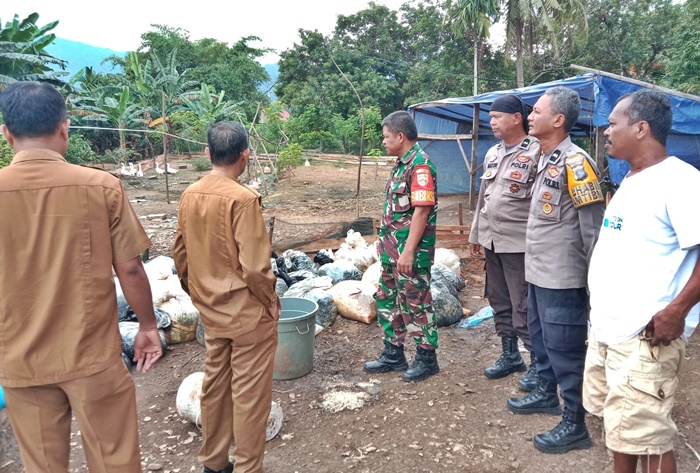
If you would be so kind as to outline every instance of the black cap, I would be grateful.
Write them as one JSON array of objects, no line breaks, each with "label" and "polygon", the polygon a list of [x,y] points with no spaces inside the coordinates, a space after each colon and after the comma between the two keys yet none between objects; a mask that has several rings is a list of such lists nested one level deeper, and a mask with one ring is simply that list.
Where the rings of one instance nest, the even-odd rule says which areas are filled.
[{"label": "black cap", "polygon": [[500,112],[512,114],[521,113],[523,128],[527,134],[529,128],[527,120],[528,113],[526,104],[516,95],[510,94],[509,95],[505,95],[498,98],[491,104],[490,110]]}]

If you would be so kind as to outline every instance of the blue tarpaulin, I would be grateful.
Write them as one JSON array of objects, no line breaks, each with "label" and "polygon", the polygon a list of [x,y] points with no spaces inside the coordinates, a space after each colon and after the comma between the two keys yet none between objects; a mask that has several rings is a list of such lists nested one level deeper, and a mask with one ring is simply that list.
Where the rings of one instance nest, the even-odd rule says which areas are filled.
[{"label": "blue tarpaulin", "polygon": [[[517,94],[530,108],[548,88],[562,85],[576,90],[580,94],[582,107],[579,118],[572,131],[573,136],[585,140],[593,139],[595,127],[607,126],[607,120],[617,100],[622,96],[645,86],[625,80],[592,73],[588,73],[573,77],[521,88],[487,93],[472,97],[452,98],[412,105],[408,109],[413,113],[420,134],[455,135],[471,133],[474,119],[474,105],[479,103],[478,128],[478,165],[482,164],[487,151],[497,140],[491,132],[489,112],[491,103],[497,98],[507,94]],[[471,142],[451,140],[422,140],[421,145],[425,148],[437,167],[439,192],[444,194],[468,193],[470,181],[468,168],[465,159],[471,163]],[[673,109],[673,127],[666,146],[670,153],[700,169],[700,96],[695,100],[685,95],[669,93]],[[609,173],[612,181],[620,183],[630,166],[625,162],[608,157]]]}]

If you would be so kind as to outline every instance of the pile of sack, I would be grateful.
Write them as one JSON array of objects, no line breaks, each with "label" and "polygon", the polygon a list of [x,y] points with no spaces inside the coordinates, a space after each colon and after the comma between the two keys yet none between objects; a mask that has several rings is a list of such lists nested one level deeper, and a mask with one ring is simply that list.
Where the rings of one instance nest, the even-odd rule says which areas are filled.
[{"label": "pile of sack", "polygon": [[[326,328],[334,323],[338,314],[346,318],[366,323],[376,320],[377,312],[374,297],[380,282],[381,270],[377,244],[369,245],[359,233],[349,230],[345,241],[335,253],[331,250],[320,250],[313,260],[302,251],[286,250],[281,256],[272,259],[272,268],[277,278],[276,291],[280,297],[299,297],[313,300],[319,307],[316,317],[317,324]],[[456,324],[466,313],[457,299],[458,292],[465,288],[465,283],[460,274],[460,259],[453,250],[438,248],[435,255],[435,263],[431,269],[431,292],[438,326],[442,327]]]},{"label": "pile of sack", "polygon": [[[144,264],[144,268],[150,283],[155,314],[163,348],[170,344],[176,344],[195,340],[200,319],[199,311],[195,308],[189,296],[182,288],[174,266],[174,259],[160,255]],[[126,300],[120,286],[119,281],[115,276],[119,321],[119,328],[122,338],[122,357],[127,366],[132,365],[134,356],[134,339],[138,330],[138,324],[136,315]]]}]

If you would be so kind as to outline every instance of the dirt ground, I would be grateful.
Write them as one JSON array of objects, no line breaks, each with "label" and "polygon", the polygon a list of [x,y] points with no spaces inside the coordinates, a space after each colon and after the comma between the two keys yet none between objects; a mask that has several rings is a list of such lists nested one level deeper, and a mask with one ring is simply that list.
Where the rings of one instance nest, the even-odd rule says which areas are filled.
[{"label": "dirt ground", "polygon": [[[404,383],[397,373],[370,376],[361,370],[364,362],[377,356],[382,346],[379,325],[368,325],[340,318],[332,327],[315,338],[314,371],[299,379],[274,382],[273,398],[282,408],[285,420],[277,437],[267,443],[264,465],[266,473],[338,472],[345,471],[393,473],[408,472],[599,472],[612,471],[612,461],[602,441],[602,421],[589,417],[588,425],[595,442],[592,449],[551,456],[539,452],[532,446],[532,435],[554,427],[560,419],[546,415],[517,416],[505,409],[506,399],[524,394],[517,390],[518,374],[499,380],[487,380],[482,373],[500,354],[500,340],[495,336],[492,319],[470,329],[440,328],[439,374],[419,384]],[[135,373],[144,471],[185,472],[203,470],[195,458],[202,441],[199,428],[176,415],[175,398],[179,385],[188,374],[203,370],[204,348],[195,342],[170,346],[164,358],[146,375]],[[320,229],[356,219],[358,212],[356,193],[357,166],[347,163],[311,162],[311,166],[297,168],[292,175],[267,188],[265,218],[276,217],[275,242],[281,244],[314,236]],[[144,178],[124,178],[125,188],[153,243],[150,256],[169,255],[176,224],[178,195],[205,172],[195,172],[187,159],[175,163],[188,167],[169,177],[171,203],[165,203],[165,179],[148,170]],[[697,333],[689,345],[674,413],[680,434],[676,444],[679,472],[697,471],[700,459],[691,449],[700,450],[700,347]],[[378,217],[381,212],[383,189],[389,167],[374,164],[363,166],[359,216]],[[484,274],[482,260],[462,260],[462,274],[468,286],[459,296],[463,306],[475,312],[488,303],[483,297]],[[23,472],[17,446],[4,411],[0,411],[0,473]],[[338,390],[365,402],[361,407],[334,412],[324,405],[324,396]],[[441,202],[440,224],[458,224],[457,202],[467,203],[465,197],[443,196]],[[77,426],[73,424],[71,472],[87,471]],[[465,210],[464,222],[470,224],[470,216]]]}]

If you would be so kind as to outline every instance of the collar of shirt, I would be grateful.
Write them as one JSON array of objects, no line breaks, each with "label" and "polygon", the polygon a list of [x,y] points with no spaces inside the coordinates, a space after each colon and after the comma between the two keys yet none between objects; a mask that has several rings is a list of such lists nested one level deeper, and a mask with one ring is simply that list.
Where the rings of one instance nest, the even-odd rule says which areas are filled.
[{"label": "collar of shirt", "polygon": [[29,161],[61,161],[66,162],[63,156],[54,151],[46,149],[28,149],[16,153],[11,163],[11,165]]},{"label": "collar of shirt", "polygon": [[237,183],[239,182],[236,177],[223,171],[222,171],[214,169],[210,171],[211,176],[212,175],[216,175],[225,177],[230,179]]},{"label": "collar of shirt", "polygon": [[405,164],[409,163],[413,158],[420,147],[418,143],[416,143],[398,160]]}]

